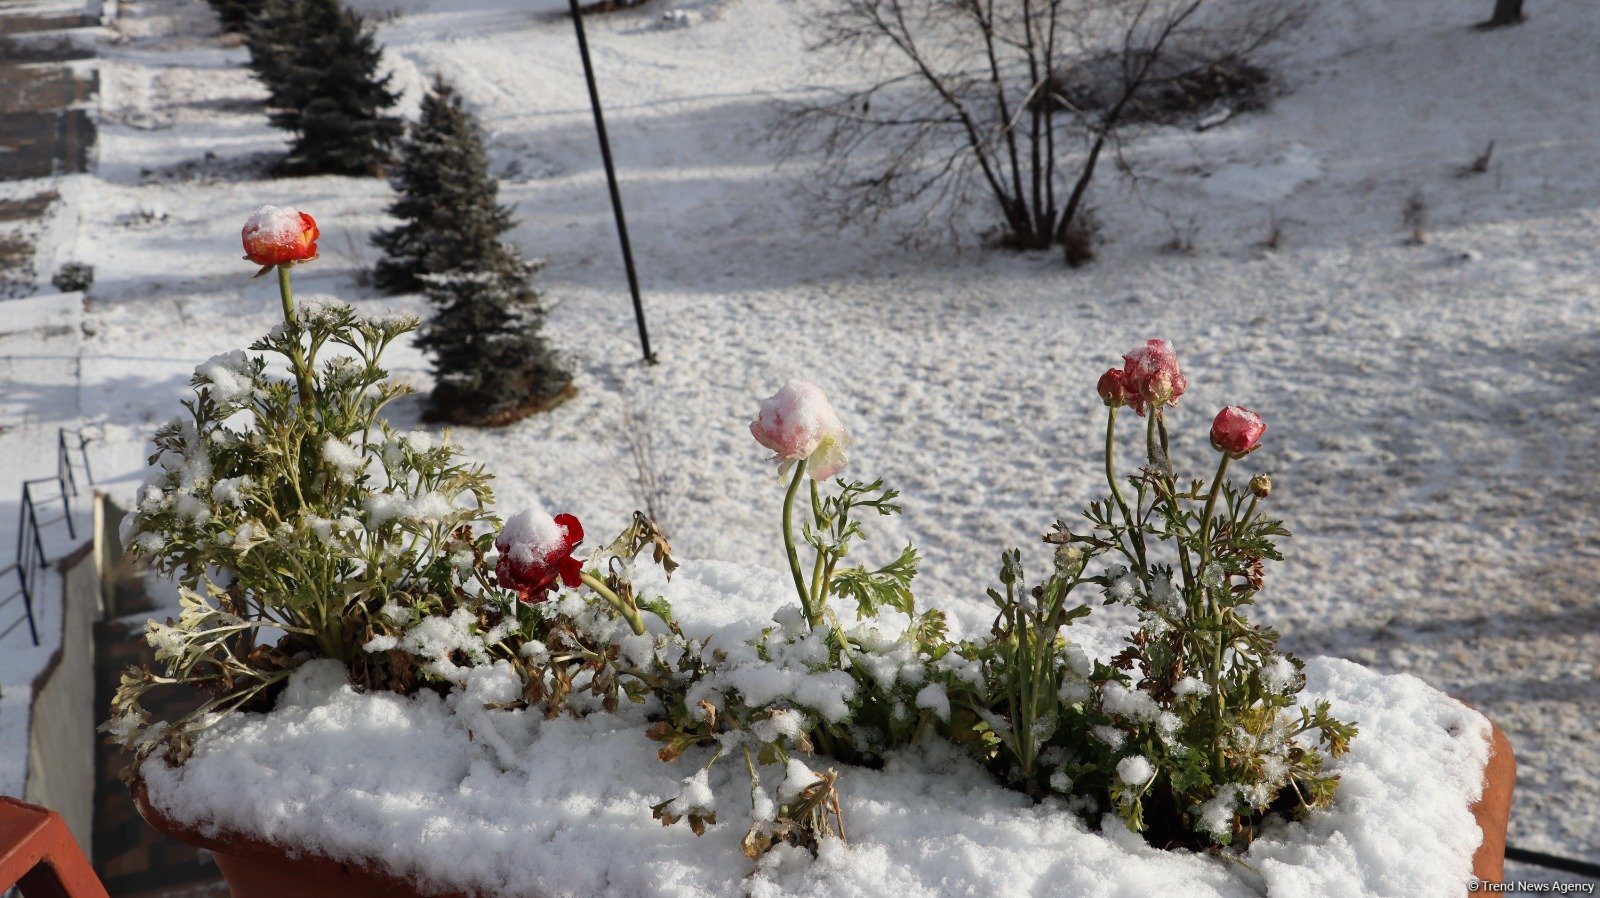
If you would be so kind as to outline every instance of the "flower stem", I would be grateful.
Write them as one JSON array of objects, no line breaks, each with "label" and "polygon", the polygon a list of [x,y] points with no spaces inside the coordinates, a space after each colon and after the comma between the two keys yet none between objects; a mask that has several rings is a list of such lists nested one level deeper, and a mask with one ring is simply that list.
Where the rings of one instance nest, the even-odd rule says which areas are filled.
[{"label": "flower stem", "polygon": [[1220,462],[1209,491],[1206,504],[1203,511],[1200,524],[1201,552],[1201,562],[1202,568],[1210,557],[1211,543],[1209,528],[1213,515],[1217,498],[1227,469],[1230,462],[1230,454],[1224,453]]},{"label": "flower stem", "polygon": [[604,598],[627,622],[635,635],[645,635],[646,629],[643,620],[638,610],[629,603],[623,600],[598,577],[588,571],[583,571],[580,575],[582,582]]},{"label": "flower stem", "polygon": [[1105,442],[1105,470],[1108,482],[1114,498],[1123,515],[1125,523],[1131,528],[1132,524],[1131,514],[1118,484],[1114,464],[1114,440],[1117,408],[1113,406],[1109,410]]},{"label": "flower stem", "polygon": [[1221,682],[1222,670],[1227,639],[1220,606],[1212,589],[1204,585],[1205,569],[1211,554],[1211,542],[1210,527],[1219,493],[1231,458],[1229,454],[1224,452],[1212,482],[1201,518],[1199,532],[1201,541],[1200,574],[1206,601],[1206,610],[1216,627],[1216,643],[1208,672],[1212,696],[1213,734],[1213,755],[1219,774],[1224,761],[1220,743],[1225,707]]},{"label": "flower stem", "polygon": [[804,477],[807,462],[804,458],[795,462],[793,474],[784,499],[782,514],[782,529],[787,557],[796,588],[809,626],[814,629],[822,623],[821,615],[814,604],[802,573],[794,538],[792,524],[792,513],[795,496]]},{"label": "flower stem", "polygon": [[[1128,538],[1133,550],[1133,558],[1137,560],[1137,567],[1142,572],[1146,570],[1146,551],[1142,529],[1137,524],[1118,483],[1114,460],[1117,407],[1113,406],[1109,408],[1105,445],[1105,472],[1114,499],[1121,513]],[[1142,497],[1139,502],[1142,509]]]},{"label": "flower stem", "polygon": [[[294,370],[301,404],[309,407],[312,403],[312,396],[310,372],[307,363],[301,353],[297,337],[290,357],[291,365]],[[281,302],[286,325],[293,330],[297,322],[294,309],[292,285],[289,266],[279,265],[277,269]]]}]

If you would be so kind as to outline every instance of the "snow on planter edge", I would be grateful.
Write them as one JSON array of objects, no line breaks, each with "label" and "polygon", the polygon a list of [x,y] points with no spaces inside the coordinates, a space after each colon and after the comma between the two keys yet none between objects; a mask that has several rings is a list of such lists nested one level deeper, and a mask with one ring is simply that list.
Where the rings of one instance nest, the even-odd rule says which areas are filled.
[{"label": "snow on planter edge", "polygon": [[[384,868],[435,887],[493,895],[860,896],[907,894],[1273,896],[1460,896],[1481,834],[1469,809],[1481,792],[1490,729],[1487,719],[1410,675],[1381,675],[1348,661],[1318,658],[1307,663],[1306,702],[1325,697],[1362,731],[1338,766],[1343,778],[1334,806],[1301,822],[1272,824],[1238,864],[1198,854],[1153,849],[1110,817],[1098,834],[1053,801],[1035,806],[935,738],[903,753],[880,772],[838,766],[850,847],[829,842],[815,861],[801,851],[775,850],[755,869],[738,851],[749,813],[746,787],[728,780],[717,784],[721,824],[697,839],[684,826],[665,828],[650,817],[648,806],[673,796],[704,759],[693,753],[672,765],[657,761],[639,709],[545,722],[536,712],[485,712],[482,704],[515,698],[517,686],[506,668],[477,668],[451,697],[356,693],[334,662],[310,663],[298,671],[272,714],[233,715],[198,740],[193,757],[180,768],[148,760],[141,770],[156,809],[205,833],[244,832],[289,848]],[[737,641],[758,629],[790,598],[784,577],[765,568],[691,561],[666,585],[653,570],[640,576],[640,587],[665,592],[689,632]],[[955,633],[988,627],[988,609],[976,601],[944,601]],[[1071,629],[1093,655],[1114,652],[1118,633],[1082,626]],[[768,786],[783,778],[777,767],[762,770]],[[723,774],[743,777],[738,765],[717,765]]]}]

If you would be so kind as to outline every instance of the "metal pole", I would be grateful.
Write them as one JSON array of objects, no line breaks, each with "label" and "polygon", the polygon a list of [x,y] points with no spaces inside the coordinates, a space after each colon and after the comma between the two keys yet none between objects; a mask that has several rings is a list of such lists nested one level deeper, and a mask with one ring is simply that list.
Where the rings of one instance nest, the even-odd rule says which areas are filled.
[{"label": "metal pole", "polygon": [[644,362],[655,365],[658,360],[650,346],[643,307],[621,199],[587,42],[583,20],[578,0],[568,0],[575,29],[604,165],[625,268],[634,307]]}]

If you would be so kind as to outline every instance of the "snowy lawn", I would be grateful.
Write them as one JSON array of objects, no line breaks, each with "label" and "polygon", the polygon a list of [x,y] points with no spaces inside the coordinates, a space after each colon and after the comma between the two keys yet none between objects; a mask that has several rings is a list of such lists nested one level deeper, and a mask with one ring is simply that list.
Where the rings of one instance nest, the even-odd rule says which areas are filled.
[{"label": "snowy lawn", "polygon": [[[900,487],[907,507],[872,548],[886,553],[909,537],[926,555],[919,592],[949,607],[979,607],[1005,545],[1033,546],[1051,522],[1099,495],[1095,376],[1148,336],[1171,338],[1195,387],[1174,413],[1196,426],[1227,403],[1259,409],[1271,430],[1244,467],[1274,473],[1273,508],[1295,533],[1259,609],[1286,633],[1285,647],[1410,673],[1485,710],[1508,731],[1520,763],[1512,842],[1574,857],[1600,856],[1600,668],[1599,548],[1600,321],[1600,105],[1591,52],[1600,40],[1600,4],[1539,4],[1526,25],[1485,35],[1464,27],[1488,11],[1449,0],[1329,0],[1274,64],[1286,92],[1268,109],[1201,134],[1158,130],[1132,148],[1147,177],[1136,194],[1108,170],[1094,193],[1110,241],[1090,268],[1068,271],[1057,257],[939,244],[904,251],[893,227],[841,230],[803,215],[804,167],[774,170],[772,148],[759,141],[780,100],[816,81],[785,1],[701,2],[692,28],[659,29],[660,6],[589,23],[661,366],[641,367],[571,32],[556,3],[377,1],[357,5],[396,11],[379,32],[411,107],[434,72],[453,78],[492,133],[491,156],[523,223],[514,236],[527,255],[551,260],[536,281],[554,307],[548,333],[574,360],[579,396],[553,413],[500,430],[454,433],[498,474],[501,503],[577,513],[596,534],[620,529],[634,505],[622,428],[629,405],[647,415],[674,488],[669,524],[680,555],[779,567],[781,549],[770,519],[776,484],[746,430],[758,397],[797,375],[824,385],[857,441],[852,469]],[[97,267],[80,394],[84,415],[106,427],[96,469],[131,492],[153,425],[169,417],[194,365],[266,332],[278,315],[275,291],[239,258],[238,227],[265,201],[305,208],[323,225],[322,261],[296,271],[298,291],[423,312],[416,298],[373,298],[355,283],[391,194],[381,180],[263,177],[283,141],[254,105],[263,95],[198,2],[135,0],[121,4],[120,41],[103,46],[100,179],[82,193],[80,255]],[[1355,752],[1376,751],[1387,714],[1346,665],[1321,663],[1313,684],[1350,700],[1364,731]],[[658,848],[678,840],[609,792],[590,808]],[[1430,243],[1402,246],[1401,206],[1414,190],[1428,198]],[[839,887],[896,868],[884,862],[824,860]],[[1170,219],[1200,223],[1194,255],[1162,254]],[[966,773],[928,778],[925,760],[908,759],[906,776],[933,788],[980,788]],[[1489,174],[1455,175],[1492,138],[1498,144]],[[1386,802],[1384,790],[1353,775],[1348,800]],[[401,351],[397,364],[426,389],[426,360]],[[1273,212],[1286,228],[1280,250],[1259,247]],[[874,820],[888,805],[857,812],[863,845],[874,845]],[[1132,877],[1200,861],[1161,855]],[[860,774],[854,798],[870,803],[881,778]],[[376,698],[405,726],[424,711]],[[968,862],[947,843],[935,850],[955,869]],[[1195,459],[1210,451],[1192,438],[1174,450]],[[968,837],[1001,840],[1009,836],[968,823]],[[1230,872],[1203,873],[1225,895]]]}]

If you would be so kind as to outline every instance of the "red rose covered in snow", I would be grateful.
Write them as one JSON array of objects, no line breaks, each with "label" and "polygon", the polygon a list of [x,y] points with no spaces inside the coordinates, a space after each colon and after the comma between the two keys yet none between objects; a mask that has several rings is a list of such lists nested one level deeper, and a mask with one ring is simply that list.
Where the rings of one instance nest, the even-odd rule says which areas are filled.
[{"label": "red rose covered in snow", "polygon": [[516,592],[520,600],[529,604],[544,601],[556,587],[558,581],[571,589],[579,586],[582,563],[571,554],[584,537],[582,526],[576,517],[570,514],[551,516],[534,509],[525,509],[509,519],[494,542],[500,555],[496,568],[497,581],[501,587]]},{"label": "red rose covered in snow", "polygon": [[1267,427],[1258,413],[1239,406],[1229,406],[1221,410],[1214,420],[1210,434],[1211,443],[1217,450],[1236,457],[1250,452],[1258,447]]},{"label": "red rose covered in snow", "polygon": [[252,214],[243,227],[241,234],[246,259],[267,268],[313,260],[318,256],[317,243],[319,229],[314,219],[308,214],[291,208],[265,205]]},{"label": "red rose covered in snow", "polygon": [[1152,339],[1124,356],[1123,383],[1129,396],[1128,402],[1140,416],[1145,415],[1147,406],[1158,411],[1165,405],[1176,405],[1178,398],[1187,390],[1187,379],[1180,371],[1176,353],[1166,340]]},{"label": "red rose covered in snow", "polygon": [[1106,371],[1099,379],[1097,383],[1097,393],[1108,407],[1117,408],[1130,403],[1130,397],[1123,371],[1119,369],[1113,368]]}]

